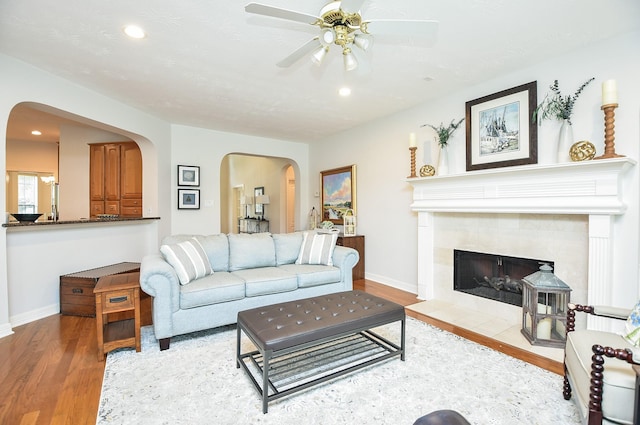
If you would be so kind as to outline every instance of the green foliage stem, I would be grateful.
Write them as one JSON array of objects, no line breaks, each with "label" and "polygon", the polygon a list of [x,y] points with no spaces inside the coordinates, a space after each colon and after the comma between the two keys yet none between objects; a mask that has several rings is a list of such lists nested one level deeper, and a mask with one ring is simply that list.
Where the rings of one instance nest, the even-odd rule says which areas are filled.
[{"label": "green foliage stem", "polygon": [[541,103],[535,108],[532,118],[532,123],[539,119],[540,121],[547,119],[567,120],[571,124],[571,118],[575,103],[581,93],[589,83],[590,83],[596,78],[592,77],[581,85],[572,96],[563,96],[559,88],[558,80],[554,80],[554,83],[550,87],[552,95],[547,94]]},{"label": "green foliage stem", "polygon": [[424,124],[420,127],[424,127],[426,126],[430,127],[435,130],[438,138],[438,143],[441,148],[445,147],[448,143],[448,141],[451,136],[464,120],[464,117],[456,123],[454,118],[446,128],[442,123],[437,127],[430,124]]}]

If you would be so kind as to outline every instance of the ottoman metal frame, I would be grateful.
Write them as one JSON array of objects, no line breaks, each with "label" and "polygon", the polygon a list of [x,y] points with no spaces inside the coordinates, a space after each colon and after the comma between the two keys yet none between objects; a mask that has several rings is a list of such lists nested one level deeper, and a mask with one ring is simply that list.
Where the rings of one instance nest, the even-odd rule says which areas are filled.
[{"label": "ottoman metal frame", "polygon": [[[263,413],[268,413],[268,402],[396,356],[405,361],[405,338],[406,318],[403,306],[361,291],[347,291],[338,293],[272,305],[239,312],[237,324],[237,367],[245,370],[262,398]],[[392,342],[376,333],[371,329],[400,321],[400,343]],[[241,345],[243,332],[257,349],[242,353]]]}]

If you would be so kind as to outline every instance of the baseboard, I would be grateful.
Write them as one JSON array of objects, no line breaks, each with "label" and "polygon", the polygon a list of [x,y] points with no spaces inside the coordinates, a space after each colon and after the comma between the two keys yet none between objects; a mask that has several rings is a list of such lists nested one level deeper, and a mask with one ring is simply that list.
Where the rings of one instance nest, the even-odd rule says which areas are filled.
[{"label": "baseboard", "polygon": [[14,333],[12,329],[12,327],[10,323],[7,323],[0,325],[0,338],[4,338],[5,337],[13,334]]},{"label": "baseboard", "polygon": [[29,323],[34,321],[60,313],[60,305],[56,303],[48,306],[16,315],[10,317],[10,322],[12,327],[14,327]]},{"label": "baseboard", "polygon": [[373,281],[407,292],[414,294],[417,294],[417,285],[411,285],[405,282],[398,281],[387,277],[375,274],[365,272],[365,279]]}]

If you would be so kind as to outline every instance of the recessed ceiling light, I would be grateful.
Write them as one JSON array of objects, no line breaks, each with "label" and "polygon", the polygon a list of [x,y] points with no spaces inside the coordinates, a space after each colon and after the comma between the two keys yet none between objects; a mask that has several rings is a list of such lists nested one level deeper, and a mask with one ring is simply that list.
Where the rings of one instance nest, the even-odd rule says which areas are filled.
[{"label": "recessed ceiling light", "polygon": [[345,97],[350,96],[351,92],[351,89],[348,87],[343,87],[339,89],[339,95]]},{"label": "recessed ceiling light", "polygon": [[41,131],[38,130],[34,130],[30,133],[33,135],[38,136],[42,135]]},{"label": "recessed ceiling light", "polygon": [[126,25],[124,29],[125,34],[132,38],[139,39],[145,38],[146,34],[142,28],[136,25]]}]

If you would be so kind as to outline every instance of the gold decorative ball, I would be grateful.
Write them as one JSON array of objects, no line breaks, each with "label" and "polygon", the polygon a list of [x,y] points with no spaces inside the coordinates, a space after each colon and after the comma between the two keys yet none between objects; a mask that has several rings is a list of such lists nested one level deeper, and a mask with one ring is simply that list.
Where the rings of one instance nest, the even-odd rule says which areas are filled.
[{"label": "gold decorative ball", "polygon": [[590,160],[595,157],[596,151],[595,146],[591,142],[587,141],[578,141],[571,146],[570,151],[570,157],[572,161],[581,161]]},{"label": "gold decorative ball", "polygon": [[420,172],[419,172],[421,177],[434,176],[435,174],[435,169],[433,166],[429,165],[424,165],[420,168]]}]

